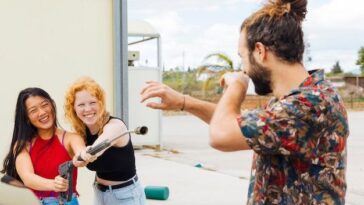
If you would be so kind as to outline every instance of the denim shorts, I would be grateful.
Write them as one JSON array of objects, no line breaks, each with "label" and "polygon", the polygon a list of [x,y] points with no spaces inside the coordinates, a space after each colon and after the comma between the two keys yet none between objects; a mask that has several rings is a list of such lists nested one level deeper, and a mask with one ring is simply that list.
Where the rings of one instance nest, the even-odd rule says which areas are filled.
[{"label": "denim shorts", "polygon": [[[59,198],[55,197],[46,197],[41,199],[40,200],[41,204],[44,205],[59,205]],[[79,205],[79,204],[76,194],[73,194],[72,198],[70,202],[67,202],[63,205]]]},{"label": "denim shorts", "polygon": [[134,183],[125,187],[120,188],[107,190],[105,192],[101,191],[94,184],[94,191],[95,195],[94,200],[94,205],[145,205],[146,198],[145,196],[144,189],[140,183],[139,181],[135,181]]}]

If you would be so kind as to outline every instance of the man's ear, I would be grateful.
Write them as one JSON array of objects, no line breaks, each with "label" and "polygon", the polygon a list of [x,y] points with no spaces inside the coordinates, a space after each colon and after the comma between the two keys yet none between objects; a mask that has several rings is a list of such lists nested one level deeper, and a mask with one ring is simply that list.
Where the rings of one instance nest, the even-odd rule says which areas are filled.
[{"label": "man's ear", "polygon": [[255,42],[255,49],[254,51],[256,59],[260,61],[260,63],[263,63],[264,59],[265,61],[267,56],[267,51],[265,46],[261,42],[257,42],[256,44]]}]

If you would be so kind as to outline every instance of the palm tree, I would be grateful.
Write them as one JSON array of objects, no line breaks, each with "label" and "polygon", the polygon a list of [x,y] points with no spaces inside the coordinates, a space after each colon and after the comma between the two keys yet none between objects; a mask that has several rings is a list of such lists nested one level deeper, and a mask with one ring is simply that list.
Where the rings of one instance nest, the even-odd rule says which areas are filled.
[{"label": "palm tree", "polygon": [[[226,72],[234,70],[234,66],[233,62],[230,57],[225,54],[221,53],[214,53],[206,56],[203,61],[208,63],[203,64],[197,68],[196,74],[198,79],[202,81],[203,81],[202,89],[203,93],[203,97],[206,98],[206,92],[211,83],[214,82],[218,81],[222,75]],[[215,60],[213,64],[212,60]]]}]

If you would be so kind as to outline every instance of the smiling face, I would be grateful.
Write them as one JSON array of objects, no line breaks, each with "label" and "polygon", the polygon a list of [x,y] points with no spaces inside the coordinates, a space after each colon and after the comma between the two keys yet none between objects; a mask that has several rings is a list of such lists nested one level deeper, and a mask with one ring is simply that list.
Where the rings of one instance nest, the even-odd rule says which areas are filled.
[{"label": "smiling face", "polygon": [[38,129],[38,132],[42,132],[53,131],[52,128],[54,127],[55,117],[54,111],[53,111],[51,102],[48,100],[42,97],[38,96],[30,96],[30,97],[26,99],[25,103],[28,117],[31,124]]},{"label": "smiling face", "polygon": [[79,91],[75,94],[75,98],[74,109],[78,118],[90,129],[94,129],[98,130],[97,125],[98,120],[100,115],[100,105],[97,98],[89,93],[88,91],[84,90],[80,91]]},{"label": "smiling face", "polygon": [[255,88],[255,92],[259,95],[266,95],[272,92],[271,81],[271,74],[268,68],[261,65],[257,62],[256,61],[253,55],[253,53],[250,53],[247,46],[246,34],[245,30],[243,30],[240,35],[239,42],[239,55],[241,58],[242,69],[252,80],[254,84]]}]

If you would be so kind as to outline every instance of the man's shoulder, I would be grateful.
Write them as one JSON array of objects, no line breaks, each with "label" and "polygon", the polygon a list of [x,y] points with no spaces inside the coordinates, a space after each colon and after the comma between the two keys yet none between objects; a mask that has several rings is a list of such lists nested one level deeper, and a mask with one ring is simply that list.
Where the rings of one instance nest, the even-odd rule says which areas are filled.
[{"label": "man's shoulder", "polygon": [[327,101],[331,101],[333,99],[341,98],[340,97],[336,89],[328,82],[324,80],[322,80],[322,81],[314,86],[306,87],[300,87],[300,88],[293,91],[288,95],[281,99],[282,104],[283,103],[303,103],[304,106],[314,106],[318,105],[322,103],[327,103]]},{"label": "man's shoulder", "polygon": [[290,93],[290,95],[285,96],[270,105],[268,109],[272,111],[279,111],[283,110],[289,114],[294,114],[302,117],[307,116],[305,117],[311,118],[313,114],[319,116],[322,114],[326,115],[327,117],[331,115],[341,115],[345,116],[346,112],[343,101],[336,89],[329,84],[323,81],[323,82],[313,87],[306,87],[298,89]]}]

